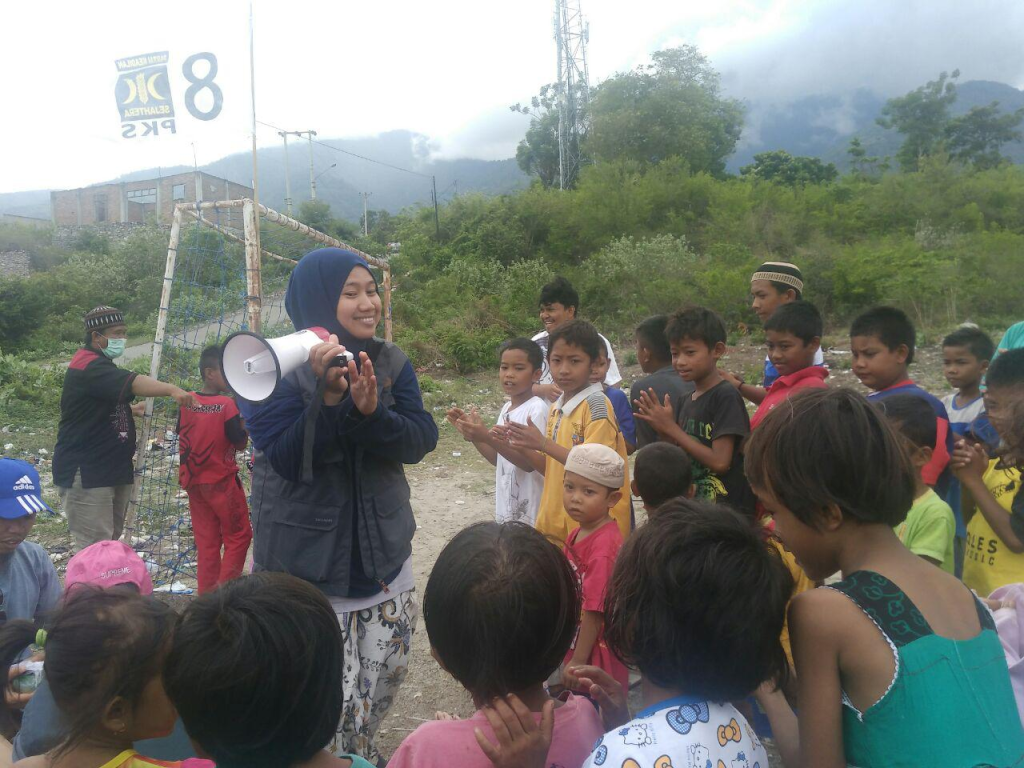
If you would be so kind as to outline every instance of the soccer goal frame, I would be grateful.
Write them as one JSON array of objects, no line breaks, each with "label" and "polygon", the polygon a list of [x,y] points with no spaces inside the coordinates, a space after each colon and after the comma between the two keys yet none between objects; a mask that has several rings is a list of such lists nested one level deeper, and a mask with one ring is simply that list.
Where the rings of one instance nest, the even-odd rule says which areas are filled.
[{"label": "soccer goal frame", "polygon": [[[384,339],[392,341],[392,278],[390,264],[386,257],[370,255],[340,240],[248,198],[233,200],[175,204],[169,235],[166,261],[149,370],[150,377],[160,378],[168,334],[168,319],[171,314],[182,234],[186,229],[198,227],[209,229],[235,248],[242,246],[244,253],[245,290],[244,305],[235,316],[241,327],[255,333],[261,333],[266,319],[264,315],[265,299],[274,302],[268,328],[287,319],[281,304],[280,285],[276,294],[264,296],[263,269],[266,259],[295,266],[299,260],[274,252],[275,242],[283,245],[290,238],[302,245],[336,247],[356,253],[380,272]],[[124,528],[124,537],[134,546],[133,538],[143,493],[148,456],[146,450],[152,450],[151,441],[161,442],[164,433],[154,429],[154,398],[147,398],[135,464],[136,468],[134,486]],[[159,566],[162,573],[154,575],[157,582],[173,582],[179,573],[187,573],[191,568],[179,568],[186,559],[183,554],[167,576],[163,573],[165,558]],[[189,342],[184,349],[193,351],[206,341],[203,331],[195,344]],[[261,231],[267,234],[266,243],[261,242]],[[270,235],[280,231],[279,241]]]}]

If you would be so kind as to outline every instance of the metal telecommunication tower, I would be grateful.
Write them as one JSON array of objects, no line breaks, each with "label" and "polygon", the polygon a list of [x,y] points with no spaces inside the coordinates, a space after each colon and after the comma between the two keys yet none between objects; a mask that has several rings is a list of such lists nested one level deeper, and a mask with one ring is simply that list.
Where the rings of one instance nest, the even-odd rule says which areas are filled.
[{"label": "metal telecommunication tower", "polygon": [[586,48],[589,38],[589,25],[583,21],[580,0],[555,0],[555,13],[554,22],[558,61],[559,107],[559,121],[558,125],[560,188],[567,189],[574,186],[580,170],[581,159],[580,150],[581,138],[586,135],[589,125],[589,84]]}]

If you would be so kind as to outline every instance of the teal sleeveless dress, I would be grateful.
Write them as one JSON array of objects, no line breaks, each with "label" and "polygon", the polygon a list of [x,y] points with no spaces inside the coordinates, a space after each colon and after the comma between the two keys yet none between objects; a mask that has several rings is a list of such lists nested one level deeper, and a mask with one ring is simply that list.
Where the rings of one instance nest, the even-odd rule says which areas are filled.
[{"label": "teal sleeveless dress", "polygon": [[896,671],[887,692],[863,712],[858,711],[843,692],[843,734],[846,763],[857,768],[959,768],[1024,766],[1024,735],[1011,686],[1006,660],[991,615],[977,599],[976,604],[982,631],[972,639],[958,641],[937,636],[917,608],[902,590],[882,575],[862,570],[829,587],[847,596],[874,622],[893,650]]}]

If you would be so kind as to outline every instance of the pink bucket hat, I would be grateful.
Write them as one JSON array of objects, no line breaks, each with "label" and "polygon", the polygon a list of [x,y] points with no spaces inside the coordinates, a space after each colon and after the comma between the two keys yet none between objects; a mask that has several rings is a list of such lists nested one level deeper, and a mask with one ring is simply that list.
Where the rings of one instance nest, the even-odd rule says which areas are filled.
[{"label": "pink bucket hat", "polygon": [[135,551],[123,542],[114,540],[105,540],[90,545],[73,556],[68,562],[65,579],[65,593],[77,584],[87,584],[105,589],[120,584],[136,584],[141,595],[150,595],[153,591],[152,579],[144,562]]}]

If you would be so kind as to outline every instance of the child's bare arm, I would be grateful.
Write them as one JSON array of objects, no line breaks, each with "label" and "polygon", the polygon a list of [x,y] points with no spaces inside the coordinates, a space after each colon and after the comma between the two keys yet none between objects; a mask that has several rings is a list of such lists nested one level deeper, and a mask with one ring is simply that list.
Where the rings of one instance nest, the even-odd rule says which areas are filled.
[{"label": "child's bare arm", "polygon": [[765,398],[767,391],[764,387],[747,383],[734,374],[720,370],[719,372],[723,379],[724,379],[737,389],[741,396],[755,404],[760,404]]},{"label": "child's bare arm", "polygon": [[246,448],[248,441],[248,434],[243,425],[240,415],[237,415],[225,422],[225,433],[226,437],[236,450],[241,451]]},{"label": "child's bare arm", "polygon": [[545,468],[545,457],[542,453],[532,450],[518,449],[511,446],[508,441],[508,433],[506,429],[496,425],[490,432],[493,444],[498,453],[512,463],[518,468],[528,472],[535,471],[543,475]]},{"label": "child's bare arm", "polygon": [[536,451],[550,456],[560,463],[564,465],[568,457],[569,449],[559,445],[555,441],[548,438],[531,422],[524,424],[509,421],[508,428],[509,442],[512,447],[525,450]]},{"label": "child's bare arm", "polygon": [[842,733],[842,692],[839,663],[839,640],[847,631],[841,615],[837,615],[834,602],[845,598],[828,590],[813,590],[794,597],[789,609],[789,624],[798,682],[800,708],[798,760],[794,765],[818,768],[846,768]]},{"label": "child's bare arm", "polygon": [[496,465],[497,453],[489,438],[488,433],[476,408],[468,414],[458,407],[453,407],[446,414],[447,419],[463,437],[467,442],[471,442],[478,451],[492,466]]},{"label": "child's bare arm", "polygon": [[765,682],[755,694],[755,698],[768,717],[774,742],[779,751],[785,768],[799,768],[800,753],[799,748],[799,729],[796,715],[781,689],[775,689],[774,682]]},{"label": "child's bare arm", "polygon": [[587,665],[590,661],[591,654],[603,627],[603,613],[598,611],[583,610],[582,616],[573,654],[563,673],[563,682],[568,688],[577,683],[575,675],[570,672],[570,667]]}]

